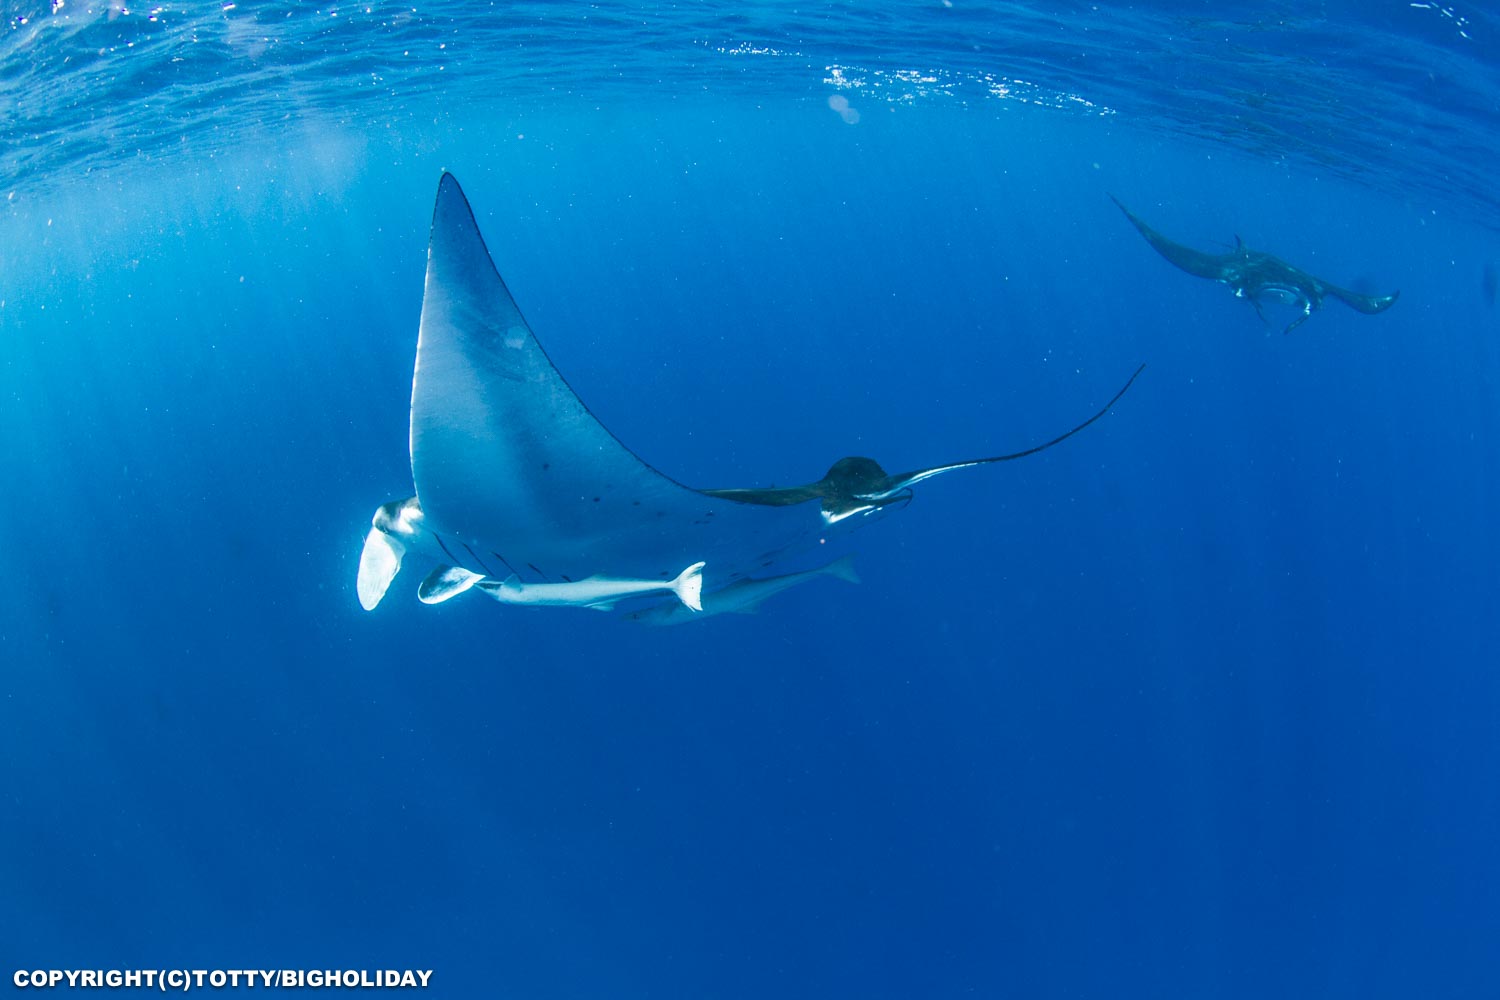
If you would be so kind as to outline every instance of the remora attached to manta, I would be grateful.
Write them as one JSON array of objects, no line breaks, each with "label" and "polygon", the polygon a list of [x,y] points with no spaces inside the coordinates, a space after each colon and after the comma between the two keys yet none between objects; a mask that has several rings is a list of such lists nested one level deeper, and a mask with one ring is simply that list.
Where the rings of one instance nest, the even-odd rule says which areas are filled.
[{"label": "remora attached to manta", "polygon": [[1300,307],[1301,313],[1286,326],[1283,332],[1288,333],[1307,319],[1330,296],[1365,314],[1378,314],[1393,305],[1399,296],[1399,291],[1386,295],[1365,295],[1342,288],[1308,273],[1270,254],[1250,249],[1237,237],[1235,249],[1223,254],[1208,254],[1172,241],[1152,228],[1111,195],[1112,200],[1153,249],[1169,262],[1189,274],[1223,283],[1238,297],[1250,301],[1264,322],[1261,304],[1267,300]]},{"label": "remora attached to manta", "polygon": [[846,555],[829,563],[812,569],[765,578],[742,578],[705,597],[700,609],[694,610],[680,603],[661,603],[624,615],[627,619],[644,624],[661,626],[679,624],[725,613],[755,614],[763,602],[781,592],[823,576],[828,576],[851,583],[859,583],[860,579],[853,566],[853,555]]},{"label": "remora attached to manta", "polygon": [[831,533],[909,500],[913,484],[945,472],[1024,457],[1059,443],[1101,418],[1136,380],[1140,368],[1098,412],[1053,440],[1018,452],[888,474],[872,458],[844,457],[817,482],[790,488],[694,490],[655,470],[610,434],[570,388],[544,352],[495,268],[459,182],[445,172],[440,181],[432,222],[410,411],[410,456],[415,496],[378,507],[361,554],[356,589],[363,608],[375,609],[406,559],[432,567],[418,590],[423,603],[439,603],[476,587],[503,603],[609,608],[621,600],[669,595],[696,612],[715,594],[759,571],[810,556]]}]

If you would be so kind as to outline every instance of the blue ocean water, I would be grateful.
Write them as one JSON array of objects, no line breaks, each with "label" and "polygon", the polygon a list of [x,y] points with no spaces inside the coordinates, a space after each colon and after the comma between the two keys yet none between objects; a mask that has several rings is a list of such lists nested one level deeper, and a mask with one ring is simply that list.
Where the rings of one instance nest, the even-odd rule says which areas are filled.
[{"label": "blue ocean water", "polygon": [[[1432,4],[1089,4],[540,5],[91,5],[11,7],[1,46],[0,455],[6,494],[0,561],[0,965],[30,968],[424,968],[446,996],[1489,997],[1500,987],[1500,657],[1500,472],[1496,16],[1481,8]],[[432,198],[445,168],[462,180],[498,266],[558,368],[614,433],[679,481],[708,487],[810,481],[847,453],[900,469],[1029,447],[1079,422],[1145,361],[1148,370],[1107,418],[1045,454],[924,483],[912,505],[854,536],[861,586],[821,580],[775,598],[759,613],[654,630],[588,611],[417,602],[405,576],[373,614],[353,594],[359,548],[375,505],[409,494],[407,408]],[[1181,274],[1152,252],[1109,200],[1111,192],[1168,236],[1210,250],[1242,240],[1362,292],[1402,291],[1391,310],[1369,318],[1333,302],[1285,337],[1222,287]]]}]

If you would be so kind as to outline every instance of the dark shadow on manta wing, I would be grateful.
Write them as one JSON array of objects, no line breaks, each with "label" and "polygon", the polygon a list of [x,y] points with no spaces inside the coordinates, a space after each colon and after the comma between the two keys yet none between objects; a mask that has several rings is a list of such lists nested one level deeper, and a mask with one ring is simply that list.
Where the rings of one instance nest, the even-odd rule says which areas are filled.
[{"label": "dark shadow on manta wing", "polygon": [[[417,503],[394,505],[420,519],[420,538],[430,538],[448,564],[498,580],[513,574],[527,582],[577,581],[596,576],[636,579],[669,579],[702,561],[709,591],[781,560],[810,554],[836,523],[899,505],[911,484],[942,471],[1027,455],[1064,439],[1102,415],[1104,410],[1051,443],[1017,454],[889,476],[871,459],[843,458],[820,482],[786,490],[695,490],[657,471],[617,440],[590,412],[546,356],[491,260],[469,204],[452,175],[442,175],[434,211],[411,402],[410,454]],[[695,415],[689,406],[667,399],[651,404],[667,420],[691,428]],[[432,598],[469,579],[439,572],[424,585]],[[397,546],[376,589],[382,592],[401,560]],[[360,595],[368,609],[380,598],[373,592]],[[372,538],[385,531],[378,516]]]},{"label": "dark shadow on manta wing", "polygon": [[1399,298],[1399,291],[1386,295],[1365,295],[1334,285],[1267,253],[1250,249],[1237,239],[1235,250],[1222,254],[1207,254],[1179,244],[1158,233],[1111,195],[1111,199],[1148,243],[1165,259],[1187,273],[1226,284],[1238,296],[1251,302],[1263,319],[1262,302],[1276,302],[1300,307],[1300,314],[1287,325],[1284,332],[1290,332],[1321,306],[1325,297],[1332,297],[1365,314],[1376,314],[1388,309]]}]

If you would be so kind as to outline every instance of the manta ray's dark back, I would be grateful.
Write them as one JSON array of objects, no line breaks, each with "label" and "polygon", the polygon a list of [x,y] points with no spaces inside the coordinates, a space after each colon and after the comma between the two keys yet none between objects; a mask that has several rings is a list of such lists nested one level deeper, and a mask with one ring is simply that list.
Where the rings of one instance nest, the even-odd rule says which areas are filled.
[{"label": "manta ray's dark back", "polygon": [[1114,196],[1109,196],[1140,234],[1159,255],[1188,274],[1225,284],[1239,297],[1250,301],[1259,314],[1262,302],[1272,300],[1301,306],[1303,312],[1286,327],[1286,333],[1298,326],[1330,296],[1363,314],[1377,314],[1391,307],[1399,297],[1399,291],[1384,295],[1366,295],[1333,284],[1270,254],[1248,248],[1237,237],[1235,249],[1221,254],[1210,254],[1183,245],[1165,237],[1132,212]]}]

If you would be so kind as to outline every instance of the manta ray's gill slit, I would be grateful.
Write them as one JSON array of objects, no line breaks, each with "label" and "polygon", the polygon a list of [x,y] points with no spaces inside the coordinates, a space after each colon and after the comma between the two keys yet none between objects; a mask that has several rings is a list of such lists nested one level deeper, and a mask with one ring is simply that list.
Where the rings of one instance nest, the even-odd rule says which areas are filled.
[{"label": "manta ray's gill slit", "polygon": [[547,575],[535,565],[531,563],[527,563],[528,568],[529,568],[544,580],[548,579]]},{"label": "manta ray's gill slit", "polygon": [[515,574],[516,572],[513,566],[500,554],[491,550],[490,554],[494,557],[509,570],[511,574]]},{"label": "manta ray's gill slit", "polygon": [[491,576],[496,575],[482,560],[466,542],[463,546],[465,549],[475,561],[484,571],[486,575]]},{"label": "manta ray's gill slit", "polygon": [[455,556],[444,541],[441,535],[434,534],[433,536],[442,550],[449,558],[454,565],[462,565],[462,561]]}]

